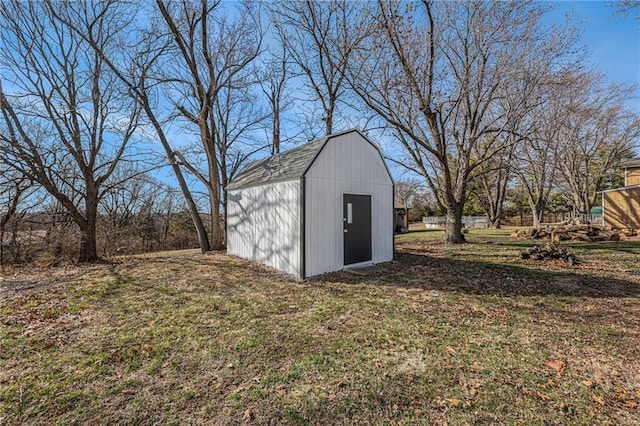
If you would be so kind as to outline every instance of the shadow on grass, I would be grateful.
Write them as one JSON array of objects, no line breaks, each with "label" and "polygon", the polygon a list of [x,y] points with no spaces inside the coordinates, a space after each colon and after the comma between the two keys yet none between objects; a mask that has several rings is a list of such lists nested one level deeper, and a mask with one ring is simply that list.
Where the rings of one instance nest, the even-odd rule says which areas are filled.
[{"label": "shadow on grass", "polygon": [[[640,295],[640,279],[631,279],[608,278],[596,275],[586,270],[567,268],[567,272],[543,268],[548,267],[544,262],[518,265],[495,263],[497,261],[480,260],[488,256],[483,256],[477,260],[472,260],[448,257],[435,257],[415,251],[401,250],[396,253],[394,261],[383,264],[384,272],[368,276],[357,276],[345,271],[325,275],[319,280],[329,282],[363,283],[374,285],[391,286],[478,295],[492,295],[509,297],[554,295],[564,297],[622,298]],[[617,250],[629,250],[634,247],[633,253],[637,253],[637,245],[632,247],[617,246]],[[504,254],[496,253],[496,258]]]},{"label": "shadow on grass", "polygon": [[593,252],[614,252],[629,253],[638,256],[637,261],[640,261],[640,246],[639,242],[629,241],[605,241],[607,242],[589,243],[566,243],[564,245],[573,249],[586,250]]}]

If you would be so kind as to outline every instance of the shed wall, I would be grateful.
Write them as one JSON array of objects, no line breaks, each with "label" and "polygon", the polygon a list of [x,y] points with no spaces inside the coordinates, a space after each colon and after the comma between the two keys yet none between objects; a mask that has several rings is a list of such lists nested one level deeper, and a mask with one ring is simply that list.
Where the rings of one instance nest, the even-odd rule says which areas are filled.
[{"label": "shed wall", "polygon": [[625,186],[640,185],[640,168],[629,168],[625,170]]},{"label": "shed wall", "polygon": [[393,260],[393,223],[394,219],[393,200],[393,184],[379,152],[356,131],[329,140],[305,176],[306,232],[305,240],[306,252],[306,277],[343,269],[343,213],[342,197],[344,193],[353,194],[371,195],[372,209],[372,262],[376,263]]},{"label": "shed wall", "polygon": [[604,219],[605,225],[621,229],[631,228],[636,229],[640,229],[640,187],[603,192],[604,214]]},{"label": "shed wall", "polygon": [[228,195],[227,218],[227,253],[270,266],[277,269],[301,277],[301,206],[300,179],[295,181],[279,182],[230,191]]}]

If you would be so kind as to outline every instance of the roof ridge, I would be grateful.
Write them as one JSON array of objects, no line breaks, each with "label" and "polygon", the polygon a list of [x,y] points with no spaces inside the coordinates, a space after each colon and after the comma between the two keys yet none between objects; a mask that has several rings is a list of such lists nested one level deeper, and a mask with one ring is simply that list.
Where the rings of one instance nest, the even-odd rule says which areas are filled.
[{"label": "roof ridge", "polygon": [[249,163],[238,172],[231,182],[227,183],[227,189],[238,189],[268,182],[283,181],[291,180],[302,177],[311,165],[321,150],[330,139],[350,133],[356,132],[368,140],[359,129],[348,130],[324,136],[320,138],[308,141],[290,149]]}]

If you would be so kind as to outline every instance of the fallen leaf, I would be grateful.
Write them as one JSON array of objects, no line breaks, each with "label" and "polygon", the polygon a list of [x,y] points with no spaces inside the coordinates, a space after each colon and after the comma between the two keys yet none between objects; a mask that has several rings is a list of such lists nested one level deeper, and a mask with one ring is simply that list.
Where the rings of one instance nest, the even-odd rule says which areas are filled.
[{"label": "fallen leaf", "polygon": [[399,408],[398,404],[396,403],[394,403],[393,408],[394,411],[397,411]]},{"label": "fallen leaf", "polygon": [[583,380],[585,381],[580,382],[584,385],[588,387],[592,387],[593,386],[593,382],[589,380]]},{"label": "fallen leaf", "polygon": [[360,396],[358,391],[354,391],[353,393],[353,397],[356,399],[358,399]]},{"label": "fallen leaf", "polygon": [[252,411],[251,408],[247,408],[244,413],[243,418],[244,421],[249,421],[253,420],[254,416]]},{"label": "fallen leaf", "polygon": [[600,405],[604,405],[604,400],[603,398],[596,395],[591,395],[591,398],[592,400]]},{"label": "fallen leaf", "polygon": [[458,407],[460,403],[460,401],[459,400],[455,398],[451,398],[450,400],[449,398],[450,403],[455,407]]},{"label": "fallen leaf", "polygon": [[565,365],[562,361],[553,361],[551,360],[546,362],[546,365],[550,367],[559,372],[560,372],[564,369]]},{"label": "fallen leaf", "polygon": [[48,341],[42,348],[42,350],[46,350],[51,348],[55,345],[55,341]]},{"label": "fallen leaf", "polygon": [[548,395],[536,390],[536,392],[537,396],[544,400],[551,400],[551,397]]}]

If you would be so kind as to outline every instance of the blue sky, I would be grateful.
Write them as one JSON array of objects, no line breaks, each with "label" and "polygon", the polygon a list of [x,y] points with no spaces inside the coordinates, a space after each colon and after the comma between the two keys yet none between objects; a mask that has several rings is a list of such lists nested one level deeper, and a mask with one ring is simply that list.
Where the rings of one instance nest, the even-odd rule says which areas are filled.
[{"label": "blue sky", "polygon": [[[610,82],[623,82],[640,86],[640,20],[635,20],[634,15],[626,16],[614,16],[615,10],[607,1],[554,1],[548,0],[554,7],[547,16],[547,22],[551,23],[562,24],[567,16],[571,18],[571,23],[579,27],[582,33],[579,43],[587,46],[589,62],[595,70],[604,74]],[[631,108],[640,113],[640,88],[638,88]],[[395,178],[402,178],[404,170],[390,164]],[[285,144],[284,149],[290,149],[291,145]],[[635,15],[640,14],[640,10],[636,10]],[[305,138],[297,138],[297,143]],[[257,156],[260,157],[268,154],[264,153]],[[170,175],[169,171],[165,172]]]},{"label": "blue sky", "polygon": [[[640,16],[640,7],[628,16],[614,16],[615,9],[606,1],[554,1],[555,8],[549,15],[550,21],[561,23],[568,14],[571,18],[571,22],[578,25],[583,30],[581,42],[588,46],[589,60],[594,69],[605,74],[608,80],[612,82],[623,82],[640,85],[640,20],[635,20],[634,16]],[[636,92],[637,96],[632,107],[640,114],[640,88]]]}]

